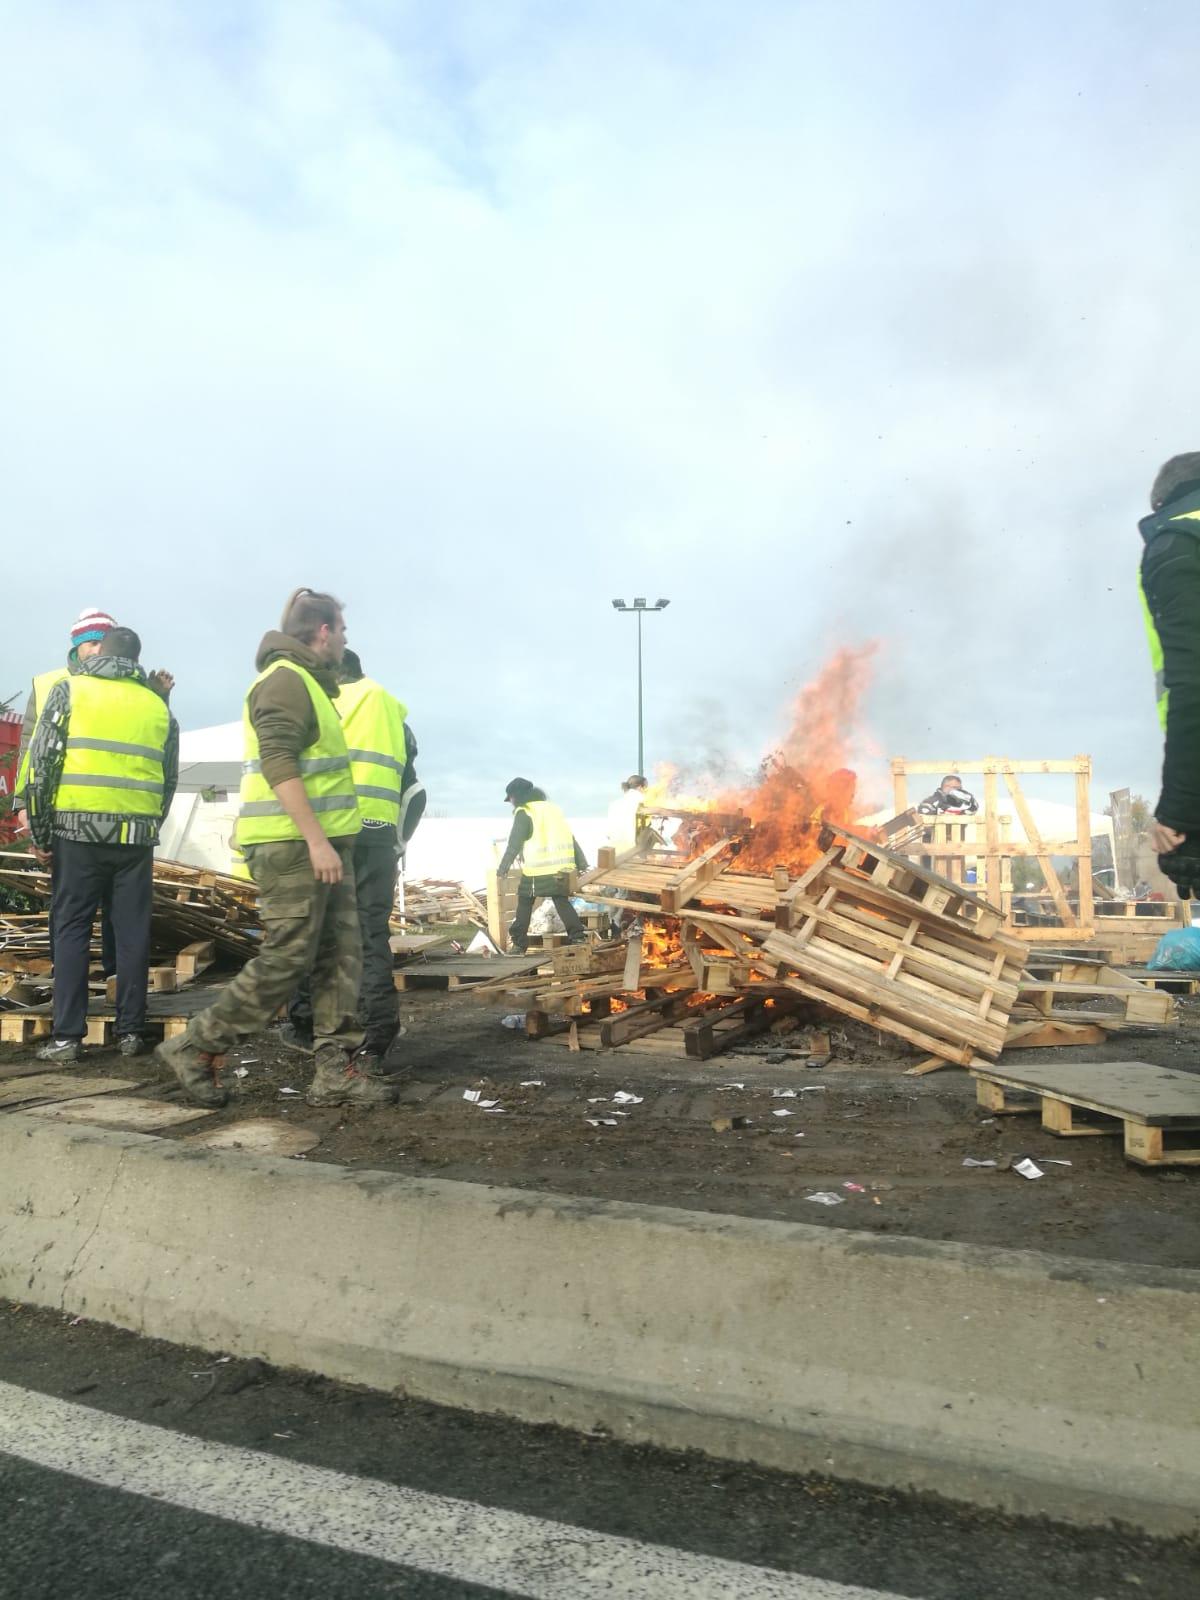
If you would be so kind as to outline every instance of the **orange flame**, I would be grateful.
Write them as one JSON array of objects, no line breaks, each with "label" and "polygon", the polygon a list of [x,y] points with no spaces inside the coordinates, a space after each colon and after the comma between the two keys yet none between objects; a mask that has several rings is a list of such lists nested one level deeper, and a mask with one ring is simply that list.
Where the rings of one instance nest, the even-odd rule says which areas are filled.
[{"label": "orange flame", "polygon": [[[874,643],[855,648],[843,647],[799,693],[792,706],[790,726],[779,746],[762,760],[753,784],[720,792],[710,804],[717,812],[745,814],[752,824],[735,864],[735,870],[762,873],[782,865],[794,874],[809,865],[819,853],[818,836],[823,822],[851,825],[855,817],[858,777],[851,764],[862,741],[861,699],[869,683]],[[719,825],[700,818],[686,825],[675,842],[695,853],[705,849],[721,836]]]}]

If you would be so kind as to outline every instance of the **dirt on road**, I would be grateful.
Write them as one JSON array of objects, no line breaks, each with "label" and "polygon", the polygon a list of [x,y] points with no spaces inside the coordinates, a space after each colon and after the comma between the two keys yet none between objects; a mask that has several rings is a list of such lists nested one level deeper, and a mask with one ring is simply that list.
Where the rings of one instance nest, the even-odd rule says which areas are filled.
[{"label": "dirt on road", "polygon": [[[867,1029],[833,1031],[834,1056],[820,1071],[784,1054],[786,1038],[704,1062],[619,1051],[572,1053],[561,1040],[533,1042],[501,1023],[507,1007],[460,990],[408,991],[399,996],[403,1029],[388,1064],[405,1069],[398,1105],[378,1111],[317,1110],[289,1090],[303,1090],[310,1072],[308,1058],[284,1049],[273,1031],[242,1045],[229,1058],[245,1065],[245,1077],[226,1076],[236,1095],[214,1124],[275,1117],[314,1131],[320,1142],[302,1159],[552,1192],[1176,1267],[1200,1266],[1200,1168],[1146,1169],[1126,1163],[1118,1138],[1057,1139],[1041,1130],[1037,1117],[991,1117],[975,1104],[974,1083],[953,1067],[919,1079],[904,1075],[914,1058]],[[1099,1059],[1147,1061],[1194,1071],[1200,1069],[1200,1002],[1183,1001],[1176,1031],[1115,1036],[1097,1048],[1006,1053],[1004,1062]],[[150,1094],[178,1094],[150,1058],[134,1060],[90,1049],[81,1069],[92,1075],[139,1078]],[[34,1068],[31,1048],[5,1046],[0,1054],[0,1076],[25,1075]],[[1045,1176],[1027,1181],[1012,1164],[1030,1155]],[[189,1137],[198,1127],[192,1122],[162,1136]],[[814,1194],[837,1195],[838,1205],[813,1201]],[[997,1166],[964,1167],[967,1158]]]}]

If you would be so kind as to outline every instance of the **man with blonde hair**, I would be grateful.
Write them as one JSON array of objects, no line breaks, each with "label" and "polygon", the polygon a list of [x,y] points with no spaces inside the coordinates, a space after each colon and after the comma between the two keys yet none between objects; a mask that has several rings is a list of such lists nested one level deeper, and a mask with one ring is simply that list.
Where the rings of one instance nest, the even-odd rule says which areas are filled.
[{"label": "man with blonde hair", "polygon": [[336,675],[346,645],[342,604],[329,594],[298,588],[287,600],[280,630],[266,633],[256,656],[258,675],[246,695],[243,714],[244,758],[236,839],[259,893],[264,933],[262,948],[211,1006],[195,1015],[185,1033],[162,1043],[156,1055],[173,1071],[190,1097],[206,1107],[223,1105],[228,1096],[219,1079],[225,1050],[265,1028],[305,976],[310,976],[314,1017],[314,1075],[307,1093],[308,1104],[378,1106],[394,1100],[397,1087],[362,1070],[354,1061],[365,1037],[356,1019],[361,970],[361,950],[352,856],[361,821],[346,741],[334,702],[338,690]]}]

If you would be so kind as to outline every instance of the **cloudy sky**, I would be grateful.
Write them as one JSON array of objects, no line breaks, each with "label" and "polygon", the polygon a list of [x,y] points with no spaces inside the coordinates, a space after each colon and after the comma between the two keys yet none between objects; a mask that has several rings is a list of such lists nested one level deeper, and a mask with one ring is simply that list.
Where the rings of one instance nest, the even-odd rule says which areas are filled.
[{"label": "cloudy sky", "polygon": [[514,772],[535,778],[579,813],[598,810],[635,760],[634,623],[610,609],[616,595],[672,599],[647,626],[647,761],[751,763],[782,733],[788,702],[837,647],[878,640],[864,722],[879,755],[1095,756],[1098,784],[1155,791],[1159,746],[1134,581],[1148,483],[1166,455],[1197,447],[1195,294],[1200,127],[1194,111],[1200,13],[1191,4],[1018,1],[1000,9],[940,0],[478,0],[0,0],[0,494],[9,608],[0,654],[0,699],[61,658],[70,621],[85,604],[111,608],[179,678],[175,707],[186,728],[237,717],[257,642],[296,583],[339,592],[365,664],[408,702],[436,810],[491,813]]}]

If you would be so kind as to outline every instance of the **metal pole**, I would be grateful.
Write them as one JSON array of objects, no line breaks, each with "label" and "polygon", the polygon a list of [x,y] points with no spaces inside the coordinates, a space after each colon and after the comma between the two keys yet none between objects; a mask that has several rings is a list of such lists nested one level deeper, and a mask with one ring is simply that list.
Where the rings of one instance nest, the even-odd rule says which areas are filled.
[{"label": "metal pole", "polygon": [[642,610],[637,611],[637,632],[638,636],[637,669],[638,736],[638,753],[636,770],[639,775],[644,771],[643,724],[643,689],[642,666]]}]

